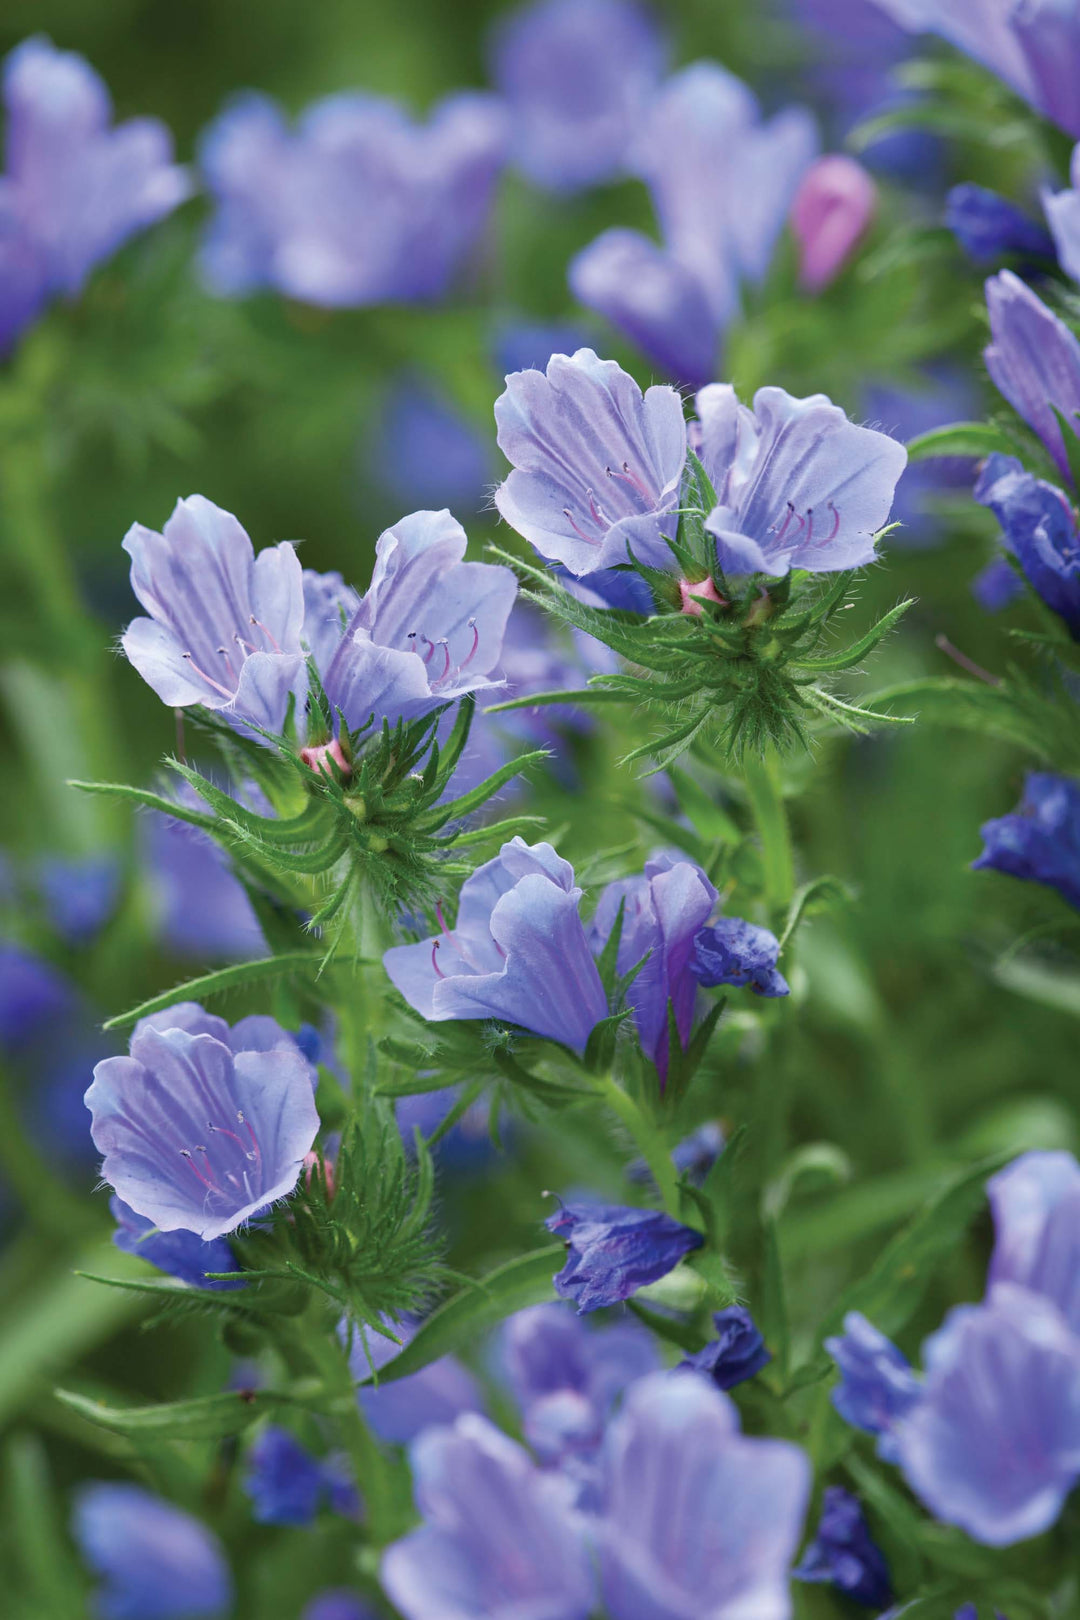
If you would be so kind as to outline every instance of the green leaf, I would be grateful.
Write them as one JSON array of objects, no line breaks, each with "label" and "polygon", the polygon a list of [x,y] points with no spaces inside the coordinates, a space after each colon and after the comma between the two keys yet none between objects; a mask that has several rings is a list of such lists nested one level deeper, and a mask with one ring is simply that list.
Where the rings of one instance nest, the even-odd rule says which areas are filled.
[{"label": "green leaf", "polygon": [[676,794],[679,804],[701,839],[711,843],[735,844],[741,840],[742,835],[737,825],[722,807],[714,801],[696,780],[678,766],[670,766],[668,775]]},{"label": "green leaf", "polygon": [[908,599],[900,603],[884,616],[861,637],[847,648],[821,658],[801,658],[793,661],[791,668],[816,674],[838,672],[855,667],[871,652],[914,603],[914,599]]},{"label": "green leaf", "polygon": [[183,1401],[129,1408],[110,1407],[72,1391],[55,1389],[55,1398],[92,1423],[115,1433],[141,1438],[194,1440],[215,1439],[240,1433],[259,1419],[291,1407],[311,1405],[322,1387],[312,1382],[295,1386],[293,1391],[252,1390],[230,1391]]},{"label": "green leaf", "polygon": [[488,706],[482,712],[489,715],[520,709],[529,709],[539,706],[615,702],[626,703],[627,697],[626,693],[600,686],[591,686],[584,689],[538,693]]},{"label": "green leaf", "polygon": [[[897,719],[905,712],[922,723],[959,728],[1014,744],[1042,758],[1047,756],[1046,733],[1041,732],[1034,716],[1005,684],[992,685],[973,680],[925,678],[896,685],[873,694],[863,700],[866,713]],[[886,704],[890,712],[884,714]]]},{"label": "green leaf", "polygon": [[1080,437],[1078,437],[1075,416],[1071,422],[1056,405],[1051,405],[1060,428],[1071,480],[1074,488],[1080,490]]},{"label": "green leaf", "polygon": [[989,422],[964,422],[942,426],[917,436],[907,442],[908,459],[913,462],[940,457],[967,457],[981,459],[993,453],[1016,454],[1017,444],[1001,427]]},{"label": "green leaf", "polygon": [[[34,1620],[65,1620],[83,1613],[83,1581],[62,1527],[59,1507],[49,1475],[48,1460],[41,1439],[35,1434],[18,1433],[7,1442],[4,1459],[6,1511],[5,1520],[22,1577],[18,1584],[32,1600]],[[10,1580],[5,1576],[5,1588],[10,1591]]]},{"label": "green leaf", "polygon": [[550,1244],[508,1262],[447,1301],[432,1314],[398,1356],[385,1365],[377,1374],[362,1381],[364,1385],[389,1382],[411,1375],[445,1355],[471,1344],[483,1333],[517,1310],[555,1298],[552,1280],[565,1258],[564,1244]]},{"label": "green leaf", "polygon": [[189,809],[162,795],[128,785],[122,784],[68,780],[66,785],[79,791],[127,800],[139,806],[157,810],[174,819],[182,821],[212,833],[216,826],[215,817]]},{"label": "green leaf", "polygon": [[[196,977],[150,999],[125,1013],[114,1016],[102,1026],[106,1031],[131,1028],[142,1018],[186,1001],[201,1001],[254,984],[298,973],[309,972],[317,976],[325,960],[323,952],[298,951],[236,964]],[[350,959],[351,965],[363,965],[360,959]]]}]

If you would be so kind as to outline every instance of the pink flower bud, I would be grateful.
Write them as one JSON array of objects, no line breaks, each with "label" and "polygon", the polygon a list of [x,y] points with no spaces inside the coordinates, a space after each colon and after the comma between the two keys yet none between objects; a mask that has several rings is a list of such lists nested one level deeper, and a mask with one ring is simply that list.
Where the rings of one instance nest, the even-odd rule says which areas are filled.
[{"label": "pink flower bud", "polygon": [[329,761],[333,760],[343,775],[350,776],[352,768],[343,751],[339,740],[335,738],[331,743],[302,748],[300,755],[302,762],[315,772],[324,774],[332,778],[333,774]]},{"label": "pink flower bud", "polygon": [[719,593],[712,578],[708,577],[697,583],[692,583],[684,579],[679,579],[679,588],[681,603],[681,612],[691,616],[702,617],[703,611],[701,603],[693,598],[701,598],[725,606],[726,600]]},{"label": "pink flower bud", "polygon": [[310,1150],[304,1157],[303,1166],[303,1174],[305,1187],[310,1190],[314,1181],[321,1180],[328,1201],[333,1199],[335,1191],[335,1169],[333,1161]]},{"label": "pink flower bud", "polygon": [[789,220],[800,249],[800,283],[810,292],[819,293],[836,277],[873,218],[877,203],[877,188],[867,171],[851,157],[841,154],[831,154],[819,158],[807,171],[796,193]]}]

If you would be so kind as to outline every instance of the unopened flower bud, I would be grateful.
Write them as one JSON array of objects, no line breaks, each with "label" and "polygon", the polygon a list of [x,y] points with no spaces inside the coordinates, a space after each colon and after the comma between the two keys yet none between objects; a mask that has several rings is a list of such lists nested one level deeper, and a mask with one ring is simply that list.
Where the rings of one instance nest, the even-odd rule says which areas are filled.
[{"label": "unopened flower bud", "polygon": [[793,202],[790,221],[800,251],[800,282],[805,289],[814,293],[820,292],[836,278],[873,218],[877,204],[877,189],[868,172],[851,157],[841,154],[830,154],[820,158],[806,172]]},{"label": "unopened flower bud", "polygon": [[343,775],[350,776],[352,767],[345,755],[339,739],[335,738],[330,742],[306,747],[301,750],[300,756],[304,764],[317,773],[324,774],[333,779],[333,771],[329,762],[333,761]]},{"label": "unopened flower bud", "polygon": [[700,598],[726,606],[726,599],[719,594],[712,578],[708,577],[694,584],[685,579],[680,579],[678,583],[681,607],[680,611],[685,614],[697,617],[702,616],[704,611],[700,601],[694,598]]}]

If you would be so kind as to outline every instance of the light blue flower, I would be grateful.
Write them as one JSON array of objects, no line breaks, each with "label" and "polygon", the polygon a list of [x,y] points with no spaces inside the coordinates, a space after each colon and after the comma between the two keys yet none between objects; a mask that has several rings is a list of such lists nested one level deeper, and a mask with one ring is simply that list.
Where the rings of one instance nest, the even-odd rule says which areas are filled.
[{"label": "light blue flower", "polygon": [[93,1601],[99,1620],[217,1620],[231,1611],[234,1584],[219,1540],[205,1525],[187,1513],[142,1488],[118,1482],[95,1482],[78,1489],[72,1520],[72,1534],[87,1564],[102,1583]]}]

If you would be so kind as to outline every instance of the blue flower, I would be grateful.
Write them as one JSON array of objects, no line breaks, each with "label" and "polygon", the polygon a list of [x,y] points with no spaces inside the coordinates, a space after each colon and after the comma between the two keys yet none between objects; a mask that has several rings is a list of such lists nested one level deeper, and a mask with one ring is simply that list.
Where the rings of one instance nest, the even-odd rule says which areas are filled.
[{"label": "blue flower", "polygon": [[1005,557],[996,557],[983,567],[971,582],[971,592],[981,608],[988,613],[996,613],[1012,605],[1024,592],[1023,582],[1016,570]]},{"label": "blue flower", "polygon": [[1080,786],[1069,778],[1046,773],[1028,773],[1020,806],[1012,813],[984,824],[980,830],[986,848],[972,864],[973,869],[996,870],[1029,881],[1045,884],[1057,890],[1070,904],[1080,908]]},{"label": "blue flower", "polygon": [[395,380],[380,403],[374,432],[365,454],[371,474],[386,492],[405,507],[449,507],[476,512],[481,509],[492,473],[489,442],[457,407],[421,378],[405,376]]},{"label": "blue flower", "polygon": [[632,1382],[659,1368],[659,1359],[653,1337],[634,1320],[589,1330],[577,1315],[564,1305],[543,1304],[517,1312],[502,1327],[500,1348],[505,1369],[522,1415],[524,1435],[541,1460],[551,1462],[576,1457],[591,1457],[602,1438],[607,1419],[617,1398]]},{"label": "blue flower", "polygon": [[240,1267],[229,1244],[222,1237],[206,1243],[194,1233],[187,1230],[161,1231],[147,1218],[138,1215],[115,1194],[110,1200],[110,1210],[118,1225],[112,1239],[115,1246],[125,1252],[141,1257],[162,1271],[194,1288],[214,1290],[235,1290],[245,1286],[241,1281],[208,1280],[206,1273],[238,1271]]},{"label": "blue flower", "polygon": [[913,32],[933,31],[995,73],[1039,112],[1073,136],[1080,136],[1080,112],[1074,91],[1080,69],[1080,17],[1072,5],[1051,0],[973,0],[875,0],[882,10],[901,26]]},{"label": "blue flower", "polygon": [[1048,607],[1062,617],[1074,639],[1080,639],[1080,546],[1074,513],[1061,491],[1026,472],[1017,459],[996,453],[987,459],[974,490],[976,500],[992,509],[1002,527],[1004,544],[1016,557],[1028,581]]},{"label": "blue flower", "polygon": [[718,1336],[701,1350],[680,1363],[681,1369],[692,1369],[707,1375],[719,1389],[727,1391],[761,1371],[773,1359],[749,1311],[739,1306],[732,1306],[714,1314],[712,1319]]},{"label": "blue flower", "polygon": [[656,1066],[663,1085],[669,1069],[669,1004],[683,1048],[691,1041],[699,986],[692,966],[696,938],[712,912],[718,893],[699,866],[661,852],[646,863],[643,875],[610,883],[602,892],[590,930],[590,944],[597,955],[606,944],[622,907],[622,924],[615,968],[622,976],[648,956],[626,992],[627,1005],[632,1008],[642,1051]]},{"label": "blue flower", "polygon": [[[433,1361],[414,1374],[387,1382],[358,1389],[358,1399],[367,1421],[379,1438],[389,1443],[407,1444],[428,1427],[452,1424],[461,1413],[484,1411],[483,1397],[474,1377],[455,1356],[447,1355]],[[395,1339],[367,1327],[354,1330],[350,1343],[350,1368],[358,1384],[391,1362],[418,1330],[414,1324],[404,1323],[393,1326]]]},{"label": "blue flower", "polygon": [[166,1233],[181,1229],[211,1241],[233,1231],[292,1192],[319,1125],[313,1094],[314,1073],[294,1040],[269,1017],[248,1017],[233,1027],[191,1002],[141,1020],[132,1034],[129,1057],[110,1057],[97,1065],[86,1098],[94,1144],[103,1155],[102,1176],[131,1208]]},{"label": "blue flower", "polygon": [[69,1019],[75,1008],[77,999],[74,988],[60,972],[44,960],[12,943],[0,942],[0,1049],[9,1056],[63,1019]]},{"label": "blue flower", "polygon": [[1069,477],[1069,462],[1056,410],[1069,425],[1076,425],[1080,406],[1080,343],[1063,321],[1051,311],[1027,285],[1007,269],[986,281],[986,293],[992,341],[983,354],[993,384],[1040,438],[1064,475]]},{"label": "blue flower", "polygon": [[271,731],[281,731],[290,694],[303,689],[303,658],[300,639],[304,608],[301,567],[292,545],[286,542],[254,554],[250,539],[232,515],[197,494],[179,502],[160,535],[136,523],[122,542],[132,560],[131,587],[150,617],[134,619],[121,639],[125,655],[161,699],[170,706],[202,705],[242,722],[248,719]]},{"label": "blue flower", "polygon": [[896,486],[908,460],[904,447],[886,434],[854,424],[822,394],[799,399],[774,386],[757,390],[752,410],[740,404],[730,384],[711,384],[697,393],[695,447],[717,494],[718,505],[707,517],[705,527],[714,538],[719,566],[727,573],[783,575],[793,568],[825,573],[863,566],[876,560],[875,537],[888,521]]},{"label": "blue flower", "polygon": [[1055,256],[1055,245],[1050,233],[1007,199],[987,188],[970,182],[952,187],[946,199],[945,224],[953,233],[967,254],[978,263],[995,264],[1007,256],[1053,260]]},{"label": "blue flower", "polygon": [[[235,875],[227,854],[215,840],[197,827],[156,812],[148,812],[140,826],[143,860],[156,928],[169,951],[202,959],[242,959],[265,955],[267,947],[247,892]],[[170,785],[170,794],[179,804],[195,810],[205,805],[190,784]],[[263,815],[272,812],[268,801],[248,784],[243,791],[243,800]]]},{"label": "blue flower", "polygon": [[649,188],[660,227],[663,248],[636,232],[607,233],[582,254],[571,268],[571,284],[578,298],[608,316],[681,381],[696,386],[713,376],[719,338],[741,305],[741,283],[762,283],[800,181],[818,151],[818,135],[812,116],[803,108],[788,108],[766,124],[751,90],[715,62],[698,62],[672,76],[653,100],[635,143],[631,165]]},{"label": "blue flower", "polygon": [[237,297],[266,286],[310,304],[328,307],[355,307],[388,302],[418,302],[442,297],[486,224],[506,141],[505,112],[493,96],[465,93],[449,97],[436,107],[426,125],[417,125],[394,101],[360,93],[331,96],[307,108],[295,131],[289,129],[276,103],[251,93],[235,98],[205,134],[199,152],[206,183],[218,206],[202,246],[202,270],[213,292]]},{"label": "blue flower", "polygon": [[216,1620],[232,1610],[233,1588],[230,1572],[218,1539],[202,1522],[138,1486],[102,1481],[81,1487],[76,1496],[71,1531],[88,1566],[103,1582],[95,1597],[95,1613],[103,1620]]},{"label": "blue flower", "polygon": [[923,1396],[895,1428],[899,1462],[911,1488],[940,1520],[963,1528],[976,1542],[1003,1547],[1040,1534],[1056,1521],[1080,1474],[1080,1343],[1050,1299],[1009,1283],[997,1283],[981,1305],[956,1307],[924,1347],[925,1385]]},{"label": "blue flower", "polygon": [[693,387],[707,381],[715,372],[720,329],[703,286],[694,271],[642,233],[622,227],[610,227],[573,258],[568,267],[568,284],[577,301],[603,316],[670,376]]},{"label": "blue flower", "polygon": [[794,1572],[796,1578],[804,1581],[829,1583],[863,1606],[880,1610],[892,1601],[892,1592],[888,1569],[883,1555],[871,1538],[860,1504],[854,1496],[840,1486],[826,1488],[818,1529]]},{"label": "blue flower", "polygon": [[[468,693],[494,685],[505,629],[518,590],[514,573],[507,567],[464,561],[468,537],[448,510],[410,513],[379,537],[371,584],[344,625],[339,609],[350,605],[354,594],[343,588],[338,576],[327,576],[321,622],[305,626],[305,636],[320,667],[326,696],[352,729],[364,726],[371,714],[391,720],[418,718]],[[319,576],[307,577],[304,590],[310,606]]]},{"label": "blue flower", "polygon": [[694,940],[694,953],[689,965],[689,971],[701,986],[708,988],[724,985],[752,988],[756,994],[767,997],[780,997],[789,994],[789,987],[776,965],[780,949],[779,942],[769,930],[737,917],[721,917],[712,925],[701,930]]},{"label": "blue flower", "polygon": [[452,1428],[428,1429],[412,1446],[410,1456],[416,1501],[423,1525],[386,1549],[380,1576],[389,1599],[408,1620],[514,1620],[531,1613],[549,1620],[587,1620],[595,1605],[595,1583],[581,1519],[572,1506],[573,1487],[557,1472],[539,1471],[525,1451],[481,1417],[471,1414],[460,1417]]},{"label": "blue flower", "polygon": [[[944,364],[922,373],[917,387],[898,387],[875,379],[863,391],[865,425],[872,425],[904,442],[942,426],[971,418],[980,410],[970,377],[959,368]],[[970,490],[975,465],[972,457],[929,457],[907,464],[896,487],[891,519],[903,526],[890,537],[891,546],[922,547],[940,543],[945,533],[943,517],[935,508],[934,500],[953,491]]]},{"label": "blue flower", "polygon": [[1056,194],[1044,189],[1042,200],[1057,256],[1063,270],[1075,281],[1080,280],[1080,145],[1073,150],[1070,165],[1070,187]]},{"label": "blue flower", "polygon": [[359,1506],[355,1488],[345,1475],[339,1459],[317,1460],[289,1431],[271,1424],[262,1430],[248,1452],[243,1479],[244,1490],[252,1501],[252,1516],[258,1523],[296,1526],[310,1524],[324,1506],[347,1516],[355,1515]]},{"label": "blue flower", "polygon": [[567,1247],[567,1262],[553,1280],[557,1294],[576,1303],[579,1314],[623,1302],[642,1287],[668,1274],[688,1253],[702,1245],[703,1234],[658,1211],[614,1205],[567,1202],[545,1221],[548,1230],[562,1237]]},{"label": "blue flower", "polygon": [[689,1616],[751,1616],[779,1620],[790,1613],[789,1574],[804,1522],[811,1472],[804,1452],[785,1441],[741,1436],[735,1403],[704,1380],[659,1372],[632,1385],[608,1433],[605,1449],[605,1503],[597,1531],[605,1612],[614,1620],[683,1620]]},{"label": "blue flower", "polygon": [[514,469],[494,495],[499,514],[546,558],[558,561],[578,578],[629,561],[628,551],[650,566],[667,567],[671,555],[664,536],[674,536],[680,483],[686,458],[687,436],[681,400],[674,388],[656,385],[645,392],[614,361],[600,361],[592,349],[581,349],[572,356],[552,355],[545,372],[529,370],[512,375],[495,405],[499,445]]},{"label": "blue flower", "polygon": [[192,191],[188,171],[172,163],[172,138],[157,119],[134,119],[111,128],[111,101],[103,81],[81,56],[57,50],[45,36],[34,36],[12,51],[3,66],[3,98],[7,115],[6,141],[7,171],[0,186],[0,352],[6,350],[53,296],[77,296],[94,267],[109,257],[134,234],[172,212]]},{"label": "blue flower", "polygon": [[988,1181],[987,1190],[994,1217],[996,1239],[988,1273],[988,1283],[1013,1283],[1039,1294],[1056,1305],[1071,1329],[1080,1336],[1080,1168],[1072,1153],[1033,1151],[1020,1156]]},{"label": "blue flower", "polygon": [[[724,1128],[716,1121],[706,1121],[672,1149],[670,1157],[678,1172],[687,1176],[694,1185],[702,1185],[725,1146]],[[636,1158],[626,1167],[627,1179],[640,1183],[649,1183],[654,1179],[645,1158]]]},{"label": "blue flower", "polygon": [[113,855],[101,854],[67,858],[54,856],[40,862],[37,881],[51,925],[66,943],[75,946],[89,942],[100,932],[114,912],[119,894],[120,878],[119,864]]},{"label": "blue flower", "polygon": [[393,947],[384,954],[383,963],[394,985],[412,1007],[429,1020],[498,1018],[583,1052],[592,1028],[607,1015],[607,1002],[578,911],[582,891],[574,886],[573,869],[545,842],[529,847],[517,836],[462,884],[455,926],[417,944]]},{"label": "blue flower", "polygon": [[921,1393],[921,1382],[907,1360],[891,1341],[858,1312],[850,1312],[844,1317],[844,1334],[825,1339],[825,1348],[836,1363],[841,1375],[840,1383],[832,1392],[832,1403],[849,1424],[877,1437],[877,1453],[888,1462],[897,1461],[897,1450],[893,1432],[894,1426],[914,1405]]},{"label": "blue flower", "polygon": [[634,0],[537,0],[500,19],[492,40],[492,79],[508,105],[511,123],[511,153],[518,168],[536,185],[565,194],[608,181],[624,172],[630,143],[665,68],[665,44],[648,9]]},{"label": "blue flower", "polygon": [[344,1588],[337,1588],[318,1593],[304,1608],[300,1620],[378,1620],[374,1609],[356,1594]]}]

